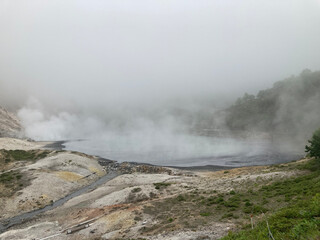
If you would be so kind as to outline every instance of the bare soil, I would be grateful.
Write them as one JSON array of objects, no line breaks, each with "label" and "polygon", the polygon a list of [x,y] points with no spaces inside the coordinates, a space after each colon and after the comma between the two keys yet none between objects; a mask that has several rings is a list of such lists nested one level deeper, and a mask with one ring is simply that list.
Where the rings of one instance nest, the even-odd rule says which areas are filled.
[{"label": "bare soil", "polygon": [[[65,204],[46,213],[29,222],[12,228],[0,235],[0,239],[39,239],[52,236],[56,239],[150,239],[154,240],[175,239],[219,239],[230,231],[250,223],[250,216],[254,214],[254,220],[258,221],[261,217],[261,212],[254,212],[255,207],[272,211],[272,207],[280,207],[287,204],[283,201],[266,202],[259,194],[259,187],[270,184],[278,180],[304,174],[304,172],[293,167],[300,162],[294,162],[287,164],[272,166],[248,167],[218,171],[188,171],[173,169],[159,173],[149,173],[150,169],[146,167],[148,173],[136,172],[121,175],[91,191],[69,200]],[[20,171],[26,173],[33,179],[28,186],[10,198],[2,198],[1,217],[5,218],[46,204],[62,197],[75,189],[95,179],[84,180],[80,178],[93,172],[101,175],[105,173],[96,158],[75,153],[65,152],[54,152],[49,156],[26,166]],[[78,230],[67,235],[68,230]],[[88,221],[87,225],[80,224]],[[250,195],[250,199],[245,198]]]}]

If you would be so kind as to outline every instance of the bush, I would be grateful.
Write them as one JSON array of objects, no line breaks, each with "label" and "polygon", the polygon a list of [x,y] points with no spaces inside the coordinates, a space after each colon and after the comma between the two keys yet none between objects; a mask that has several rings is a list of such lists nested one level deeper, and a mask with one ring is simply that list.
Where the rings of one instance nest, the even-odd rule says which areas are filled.
[{"label": "bush", "polygon": [[212,214],[208,212],[203,212],[199,214],[202,216],[210,216]]},{"label": "bush", "polygon": [[160,182],[158,183],[153,183],[153,184],[155,187],[155,189],[159,190],[159,189],[167,187],[171,185],[171,183]]},{"label": "bush", "polygon": [[318,129],[313,135],[311,139],[311,140],[308,141],[310,145],[306,145],[305,147],[306,151],[311,157],[320,158],[320,129]]},{"label": "bush", "polygon": [[141,191],[143,189],[139,188],[135,188],[131,190],[132,193],[136,193]]},{"label": "bush", "polygon": [[184,196],[180,195],[177,197],[177,200],[181,202],[181,201],[185,201],[186,200]]}]

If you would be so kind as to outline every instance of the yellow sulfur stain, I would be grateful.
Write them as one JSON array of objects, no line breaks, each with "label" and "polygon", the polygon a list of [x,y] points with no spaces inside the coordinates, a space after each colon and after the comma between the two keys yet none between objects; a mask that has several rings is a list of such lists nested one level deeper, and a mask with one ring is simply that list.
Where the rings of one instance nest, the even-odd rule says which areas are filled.
[{"label": "yellow sulfur stain", "polygon": [[99,219],[98,222],[106,224],[105,225],[105,230],[109,231],[113,231],[121,229],[128,229],[134,225],[135,223],[132,212],[124,210],[125,211],[120,211],[122,210],[116,212],[106,215],[106,216]]},{"label": "yellow sulfur stain", "polygon": [[48,196],[44,194],[43,194],[39,197],[43,199],[48,199]]},{"label": "yellow sulfur stain", "polygon": [[64,171],[60,171],[62,172],[57,172],[56,175],[62,179],[68,181],[76,181],[84,177],[80,175],[72,172]]},{"label": "yellow sulfur stain", "polygon": [[104,172],[94,167],[90,166],[89,169],[93,174],[94,172],[97,173],[98,176],[103,176],[104,174]]}]

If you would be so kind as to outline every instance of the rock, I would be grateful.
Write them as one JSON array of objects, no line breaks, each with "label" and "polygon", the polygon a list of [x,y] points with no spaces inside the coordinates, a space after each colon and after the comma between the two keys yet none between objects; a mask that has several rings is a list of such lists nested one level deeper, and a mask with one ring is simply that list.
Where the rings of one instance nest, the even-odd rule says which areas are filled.
[{"label": "rock", "polygon": [[150,165],[137,163],[133,162],[128,162],[118,163],[114,161],[108,160],[101,160],[100,158],[99,163],[102,167],[103,166],[106,171],[118,171],[122,173],[122,174],[143,173],[148,173],[152,174],[159,173],[166,173],[170,175],[174,175],[173,174],[172,170],[168,168]]},{"label": "rock", "polygon": [[22,136],[21,132],[22,128],[20,122],[16,116],[15,115],[15,114],[9,112],[5,109],[0,106],[0,137],[20,137]]}]

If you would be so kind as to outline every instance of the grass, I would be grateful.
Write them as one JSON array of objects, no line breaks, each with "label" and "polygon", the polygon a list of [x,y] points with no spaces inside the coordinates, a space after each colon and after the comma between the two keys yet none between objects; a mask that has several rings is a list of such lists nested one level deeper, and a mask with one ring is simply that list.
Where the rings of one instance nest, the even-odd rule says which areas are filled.
[{"label": "grass", "polygon": [[28,179],[25,179],[22,174],[18,171],[10,171],[0,174],[0,183],[2,186],[2,190],[0,193],[0,197],[7,197],[11,196],[16,192],[20,190],[28,184]]},{"label": "grass", "polygon": [[51,154],[51,151],[47,150],[32,150],[28,151],[20,150],[7,150],[1,149],[0,152],[0,171],[2,171],[11,170],[9,169],[15,166],[11,163],[19,162],[24,163],[32,162],[31,163],[43,158],[47,157],[50,152]]},{"label": "grass", "polygon": [[134,188],[130,191],[133,193],[136,193],[141,191],[142,189],[138,187],[139,188]]},{"label": "grass", "polygon": [[[298,166],[298,168],[303,169],[310,170],[311,172],[305,175],[282,181],[278,181],[270,185],[262,186],[258,192],[263,195],[273,198],[277,198],[281,197],[283,201],[288,204],[284,207],[278,209],[268,216],[268,222],[271,232],[275,239],[287,240],[320,239],[320,160],[312,160],[306,164]],[[230,232],[223,240],[236,240],[270,239],[265,219],[262,219],[254,229],[250,229],[250,226],[244,227],[244,229],[239,232],[235,233]]]},{"label": "grass", "polygon": [[[319,239],[320,235],[320,195],[318,192],[314,197],[306,200],[300,201],[296,203],[281,209],[269,216],[268,221],[270,228],[271,232],[275,239],[290,240],[297,239]],[[265,221],[262,221],[252,230],[247,227],[247,228],[237,233],[230,233],[225,237],[221,239],[225,240],[238,240],[269,239],[269,235],[266,223]]]},{"label": "grass", "polygon": [[159,182],[160,183],[156,183],[152,184],[155,186],[155,189],[159,190],[167,187],[171,185],[171,183]]},{"label": "grass", "polygon": [[48,154],[52,152],[51,151],[45,150],[32,150],[28,151],[20,150],[7,150],[1,149],[0,152],[0,165],[2,168],[6,165],[12,162],[21,161],[29,161],[33,162],[40,159],[47,157]]},{"label": "grass", "polygon": [[33,161],[41,159],[46,157],[50,152],[51,151],[45,150],[41,151],[37,150],[23,151],[25,150],[0,150],[0,152],[3,157],[7,162],[14,161]]},{"label": "grass", "polygon": [[13,172],[7,172],[0,175],[0,183],[5,183],[3,184],[10,183],[14,178]]},{"label": "grass", "polygon": [[[145,228],[143,232],[155,234],[160,233],[164,230],[170,231],[178,227],[174,223],[179,223],[180,229],[187,229],[196,230],[199,226],[206,225],[210,225],[210,222],[226,222],[231,221],[235,223],[242,231],[238,233],[231,233],[223,239],[225,240],[238,239],[268,239],[268,235],[265,221],[263,220],[251,231],[250,218],[252,214],[255,221],[262,218],[262,213],[265,213],[268,218],[271,230],[273,231],[276,239],[315,239],[311,236],[320,236],[318,232],[320,228],[319,222],[320,217],[313,206],[317,205],[318,200],[320,209],[320,187],[320,161],[311,160],[305,163],[294,163],[284,167],[272,166],[280,171],[293,170],[305,170],[305,173],[285,179],[258,179],[253,182],[245,182],[246,186],[240,185],[227,193],[220,193],[213,189],[208,189],[200,191],[196,189],[187,193],[178,195],[178,196],[154,202],[152,206],[148,206],[143,209],[145,213],[155,216],[158,223],[153,226],[149,229]],[[167,224],[170,218],[176,219],[171,225]],[[307,237],[303,237],[304,230]]]},{"label": "grass", "polygon": [[201,215],[199,216],[205,216],[206,217],[211,215],[211,213],[209,212],[204,212],[199,214]]},{"label": "grass", "polygon": [[0,175],[0,186],[2,191],[0,193],[0,197],[7,197],[11,196],[16,192],[20,190],[29,184],[29,179],[18,171],[16,170],[9,170],[15,167],[15,165],[11,163],[19,162],[23,163],[24,162],[35,162],[35,161],[46,157],[52,151],[44,150],[32,150],[28,151],[20,150],[6,150],[2,149],[0,152],[0,170],[3,172]]}]

